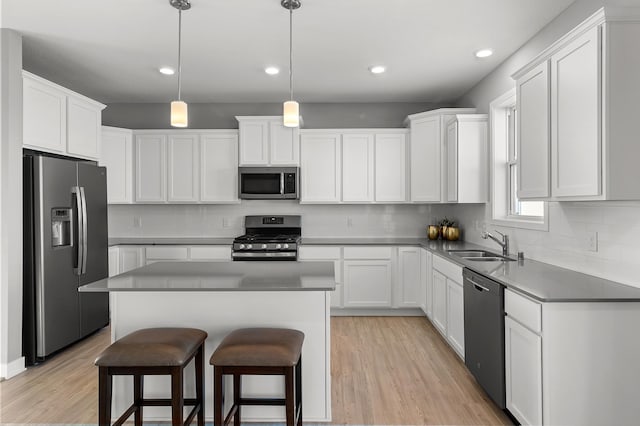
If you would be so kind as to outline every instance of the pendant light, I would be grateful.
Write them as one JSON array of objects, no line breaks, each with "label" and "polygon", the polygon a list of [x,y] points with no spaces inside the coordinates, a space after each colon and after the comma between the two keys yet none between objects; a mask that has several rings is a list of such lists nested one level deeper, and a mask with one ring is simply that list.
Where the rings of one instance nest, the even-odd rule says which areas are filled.
[{"label": "pendant light", "polygon": [[169,0],[170,4],[179,11],[178,30],[178,99],[171,102],[171,126],[176,127],[188,127],[188,107],[186,103],[181,100],[181,27],[182,11],[191,9],[191,5],[189,0]]},{"label": "pendant light", "polygon": [[290,23],[289,28],[290,29],[289,36],[289,58],[290,62],[289,67],[289,76],[290,100],[283,103],[283,125],[286,127],[299,127],[299,104],[293,98],[293,38],[293,10],[300,8],[301,4],[300,0],[281,0],[281,5],[285,8],[289,10],[289,18]]}]

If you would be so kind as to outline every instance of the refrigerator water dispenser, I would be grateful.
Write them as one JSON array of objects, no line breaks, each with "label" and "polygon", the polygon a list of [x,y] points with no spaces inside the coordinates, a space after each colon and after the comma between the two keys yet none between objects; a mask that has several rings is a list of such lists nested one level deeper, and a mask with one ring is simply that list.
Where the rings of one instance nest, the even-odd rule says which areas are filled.
[{"label": "refrigerator water dispenser", "polygon": [[72,245],[71,217],[72,213],[70,208],[52,208],[51,220],[52,246],[55,247],[68,246]]}]

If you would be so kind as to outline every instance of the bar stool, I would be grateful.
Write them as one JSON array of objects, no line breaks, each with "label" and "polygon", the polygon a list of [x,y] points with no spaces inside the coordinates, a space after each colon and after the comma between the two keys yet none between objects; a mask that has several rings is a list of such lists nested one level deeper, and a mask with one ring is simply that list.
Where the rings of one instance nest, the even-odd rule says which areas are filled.
[{"label": "bar stool", "polygon": [[[211,357],[210,364],[214,366],[214,426],[228,425],[233,416],[235,426],[240,426],[241,418],[241,406],[256,405],[285,405],[287,426],[302,425],[302,370],[301,353],[304,335],[301,331],[278,328],[247,328],[235,330],[225,337]],[[241,381],[242,375],[283,375],[285,380],[285,398],[242,398]],[[233,375],[233,404],[227,416],[223,418],[224,392],[224,375]]]},{"label": "bar stool", "polygon": [[[112,375],[134,375],[134,402],[113,425],[122,425],[133,413],[136,426],[143,425],[143,406],[172,406],[172,426],[183,426],[183,411],[184,405],[194,405],[184,424],[189,425],[196,415],[199,426],[204,426],[204,389],[203,380],[204,354],[204,342],[208,334],[201,330],[189,328],[150,328],[136,331],[114,342],[97,357],[95,363],[99,368],[99,426],[110,426],[111,417]],[[145,375],[171,375],[171,399],[143,399],[143,383]],[[184,369],[195,356],[195,370],[196,398],[183,398],[183,377]]]}]

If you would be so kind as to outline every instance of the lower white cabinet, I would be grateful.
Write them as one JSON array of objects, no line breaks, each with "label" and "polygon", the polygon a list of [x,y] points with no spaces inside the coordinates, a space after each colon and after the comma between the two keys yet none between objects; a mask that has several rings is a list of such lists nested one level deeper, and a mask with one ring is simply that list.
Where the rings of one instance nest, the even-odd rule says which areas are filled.
[{"label": "lower white cabinet", "polygon": [[336,286],[335,290],[331,294],[331,308],[343,308],[343,303],[342,264],[341,255],[342,249],[338,246],[303,246],[299,248],[298,257],[299,261],[333,261]]},{"label": "lower white cabinet", "polygon": [[226,245],[209,246],[205,245],[188,246],[166,245],[140,246],[121,245],[109,247],[109,276],[113,276],[147,265],[158,262],[167,261],[231,261],[231,247]]},{"label": "lower white cabinet", "polygon": [[522,424],[531,425],[542,425],[542,338],[538,335],[517,322],[510,317],[505,317],[505,365],[506,399],[507,408]]},{"label": "lower white cabinet", "polygon": [[433,285],[432,310],[432,321],[434,325],[445,338],[451,346],[462,359],[464,359],[464,300],[462,272],[462,267],[439,256],[433,256],[432,269]]},{"label": "lower white cabinet", "polygon": [[398,249],[396,282],[395,289],[394,307],[407,308],[419,307],[423,306],[422,300],[424,300],[422,288],[421,263],[421,253],[422,249],[418,247],[399,247]]},{"label": "lower white cabinet", "polygon": [[344,260],[344,307],[391,307],[392,270],[391,260]]},{"label": "lower white cabinet", "polygon": [[431,320],[433,316],[433,269],[432,265],[433,259],[433,254],[427,250],[422,249],[421,257],[422,279],[424,289],[423,302],[423,310],[427,317]]},{"label": "lower white cabinet", "polygon": [[134,246],[119,246],[119,252],[118,273],[121,274],[128,271],[141,267],[145,265],[145,254],[144,247]]},{"label": "lower white cabinet", "polygon": [[119,274],[119,248],[116,246],[108,248],[108,277],[112,277]]}]

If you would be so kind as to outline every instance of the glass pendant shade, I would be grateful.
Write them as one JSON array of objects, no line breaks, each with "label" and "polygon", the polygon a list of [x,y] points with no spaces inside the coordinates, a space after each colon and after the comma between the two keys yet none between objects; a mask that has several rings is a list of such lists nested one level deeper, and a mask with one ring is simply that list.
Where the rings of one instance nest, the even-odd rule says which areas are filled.
[{"label": "glass pendant shade", "polygon": [[188,127],[188,105],[183,101],[171,101],[171,126],[176,127]]},{"label": "glass pendant shade", "polygon": [[298,102],[292,100],[284,102],[283,107],[283,125],[286,127],[299,127],[299,106]]}]

